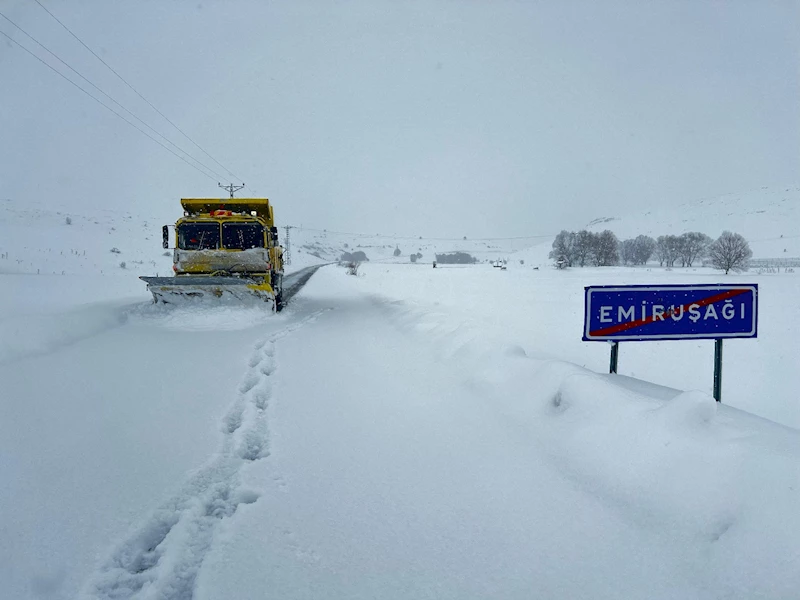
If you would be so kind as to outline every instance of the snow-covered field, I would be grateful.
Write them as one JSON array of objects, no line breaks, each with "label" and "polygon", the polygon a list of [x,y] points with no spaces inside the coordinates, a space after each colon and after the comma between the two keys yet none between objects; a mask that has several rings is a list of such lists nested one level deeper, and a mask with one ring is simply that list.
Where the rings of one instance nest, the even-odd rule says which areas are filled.
[{"label": "snow-covered field", "polygon": [[278,316],[242,308],[162,310],[152,305],[133,272],[96,275],[0,275],[4,290],[0,331],[0,506],[0,596],[4,598],[794,598],[800,586],[800,519],[796,510],[800,480],[800,376],[795,368],[798,326],[786,319],[800,290],[800,274],[786,273],[735,277],[760,284],[760,338],[726,342],[722,407],[711,399],[712,342],[630,343],[621,345],[620,376],[607,376],[608,346],[580,342],[582,286],[595,283],[698,282],[720,278],[712,270],[578,269],[561,272],[511,263],[507,272],[484,265],[431,269],[429,265],[362,264],[358,278],[333,265],[319,270],[289,308]]}]

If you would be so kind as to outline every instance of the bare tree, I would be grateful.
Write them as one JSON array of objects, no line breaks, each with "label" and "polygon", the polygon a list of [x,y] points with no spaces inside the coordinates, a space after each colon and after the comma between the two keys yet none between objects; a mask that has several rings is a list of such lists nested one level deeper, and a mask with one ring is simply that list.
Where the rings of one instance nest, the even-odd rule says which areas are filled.
[{"label": "bare tree", "polygon": [[708,236],[700,232],[690,232],[680,235],[678,249],[680,254],[680,258],[683,266],[691,267],[694,261],[698,258],[702,257],[713,240]]},{"label": "bare tree", "polygon": [[572,265],[576,263],[583,268],[591,256],[593,245],[593,234],[586,230],[576,232],[573,249],[574,253]]},{"label": "bare tree", "polygon": [[681,268],[687,266],[688,241],[687,240],[684,234],[680,236],[675,236],[673,241],[674,249],[674,260],[680,260],[681,264]]},{"label": "bare tree", "polygon": [[731,271],[737,272],[747,270],[749,260],[752,256],[752,252],[746,239],[741,234],[724,231],[720,236],[708,249],[708,253],[711,263],[715,268],[722,269],[727,274]]},{"label": "bare tree", "polygon": [[575,256],[575,247],[576,233],[562,230],[556,237],[553,243],[551,252],[548,257],[558,262],[562,258],[566,260],[568,266],[572,266]]},{"label": "bare tree", "polygon": [[634,260],[635,264],[645,265],[649,261],[655,250],[656,246],[656,241],[651,237],[644,235],[640,235],[635,238],[633,252],[634,250]]},{"label": "bare tree", "polygon": [[674,235],[666,235],[657,237],[655,251],[661,266],[673,267],[680,254],[680,247],[681,243],[679,237]]},{"label": "bare tree", "polygon": [[637,264],[636,245],[636,239],[626,239],[619,243],[619,254],[622,265]]},{"label": "bare tree", "polygon": [[655,251],[656,257],[659,261],[659,265],[663,267],[666,262],[668,257],[668,249],[667,245],[666,236],[659,236],[656,241]]},{"label": "bare tree", "polygon": [[674,267],[676,262],[680,258],[682,251],[682,241],[680,237],[676,235],[667,235],[666,237],[668,252],[668,267]]},{"label": "bare tree", "polygon": [[612,266],[619,264],[619,256],[618,251],[619,241],[615,234],[609,230],[605,230],[599,234],[592,234],[592,255],[593,261],[596,266]]}]

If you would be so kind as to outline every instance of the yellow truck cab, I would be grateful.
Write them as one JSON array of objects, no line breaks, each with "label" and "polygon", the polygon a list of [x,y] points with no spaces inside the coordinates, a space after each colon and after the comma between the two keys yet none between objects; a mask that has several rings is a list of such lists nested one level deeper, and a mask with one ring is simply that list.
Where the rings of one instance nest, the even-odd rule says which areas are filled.
[{"label": "yellow truck cab", "polygon": [[[280,310],[283,272],[283,250],[279,244],[272,206],[267,198],[185,198],[180,200],[185,214],[175,224],[173,260],[174,277],[161,278],[143,277],[156,302],[174,302],[180,297],[221,297],[225,295],[241,296],[247,294],[274,301],[276,310]],[[162,230],[164,249],[169,247],[169,226],[164,226]]]}]

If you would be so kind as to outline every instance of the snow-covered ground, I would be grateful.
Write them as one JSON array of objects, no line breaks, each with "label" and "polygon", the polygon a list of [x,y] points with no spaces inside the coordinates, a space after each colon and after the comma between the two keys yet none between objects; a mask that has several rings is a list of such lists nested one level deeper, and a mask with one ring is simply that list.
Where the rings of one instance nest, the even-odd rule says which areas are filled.
[{"label": "snow-covered ground", "polygon": [[[551,240],[439,240],[292,230],[292,271],[362,248],[370,258],[355,278],[334,265],[320,270],[287,310],[278,316],[240,307],[168,310],[153,306],[139,276],[170,272],[171,257],[160,246],[160,222],[127,211],[79,212],[4,202],[0,227],[0,407],[0,598],[20,598],[272,598],[546,597],[637,598],[793,598],[800,581],[800,523],[795,513],[800,476],[800,375],[795,366],[800,327],[789,317],[800,293],[800,274],[786,271],[723,276],[709,269],[620,268],[553,270],[547,258]],[[721,282],[758,282],[760,293],[759,339],[725,342],[722,407],[711,400],[713,342],[623,343],[619,376],[607,376],[608,346],[581,342],[583,287],[591,284]],[[776,243],[795,243],[785,229],[798,218],[793,204],[763,190],[763,203],[736,200],[714,225],[772,239],[760,256],[778,256]],[[433,253],[464,250],[483,260],[508,258],[507,271],[487,266],[429,268]],[[594,225],[647,233],[643,217]],[[675,222],[665,232],[703,228]],[[408,260],[415,251],[424,254],[418,265]]]},{"label": "snow-covered ground", "polygon": [[580,342],[582,286],[596,283],[691,282],[720,277],[711,270],[577,269],[563,272],[510,263],[506,272],[485,265],[432,269],[428,265],[362,264],[358,278],[333,265],[319,270],[287,310],[277,316],[239,307],[165,310],[152,305],[134,273],[83,275],[1,275],[3,287],[0,358],[0,577],[2,598],[38,598],[794,598],[800,585],[800,519],[796,510],[800,479],[800,379],[795,366],[797,325],[786,319],[800,290],[800,275],[788,273],[736,277],[759,283],[761,296],[760,338],[726,342],[722,407],[711,399],[711,342],[631,343],[621,345],[620,376],[607,376],[608,346]]},{"label": "snow-covered ground", "polygon": [[[477,598],[790,599],[800,598],[800,409],[796,305],[800,290],[800,253],[800,191],[797,180],[796,29],[788,3],[701,9],[665,2],[644,10],[568,3],[440,3],[244,3],[234,11],[230,2],[42,2],[4,1],[0,66],[3,79],[0,215],[0,600]],[[173,254],[161,247],[161,226],[180,215],[178,197],[220,193],[221,182],[254,184],[240,193],[272,196],[281,237],[291,237],[291,272],[326,263],[280,315],[244,306],[155,307],[138,276],[170,274]],[[725,341],[722,405],[711,398],[713,344],[709,341],[622,344],[619,375],[607,375],[608,345],[581,342],[583,287],[592,284],[722,282],[759,283],[759,339]],[[584,228],[628,237],[732,230],[748,239],[761,270],[729,277],[709,269],[553,269],[548,256],[557,230]],[[105,105],[84,82],[156,136],[134,132],[44,66],[48,65]],[[437,253],[466,251],[482,264],[431,269]],[[356,278],[333,264],[354,250],[369,256]],[[499,258],[509,263],[502,271],[486,264]]]}]

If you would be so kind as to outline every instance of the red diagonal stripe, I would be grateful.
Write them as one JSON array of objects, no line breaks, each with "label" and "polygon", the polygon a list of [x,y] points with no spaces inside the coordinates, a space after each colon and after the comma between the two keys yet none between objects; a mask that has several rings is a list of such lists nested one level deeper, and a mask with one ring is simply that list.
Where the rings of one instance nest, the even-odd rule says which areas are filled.
[{"label": "red diagonal stripe", "polygon": [[[728,290],[678,307],[682,314],[686,312],[689,307],[694,306],[701,307],[731,298],[751,291],[750,287]],[[589,336],[603,336],[612,335],[617,333],[646,325],[655,321],[655,317],[651,315],[644,319],[618,324],[601,329],[589,332]],[[664,319],[670,318],[673,311],[668,310],[662,315]]]}]

